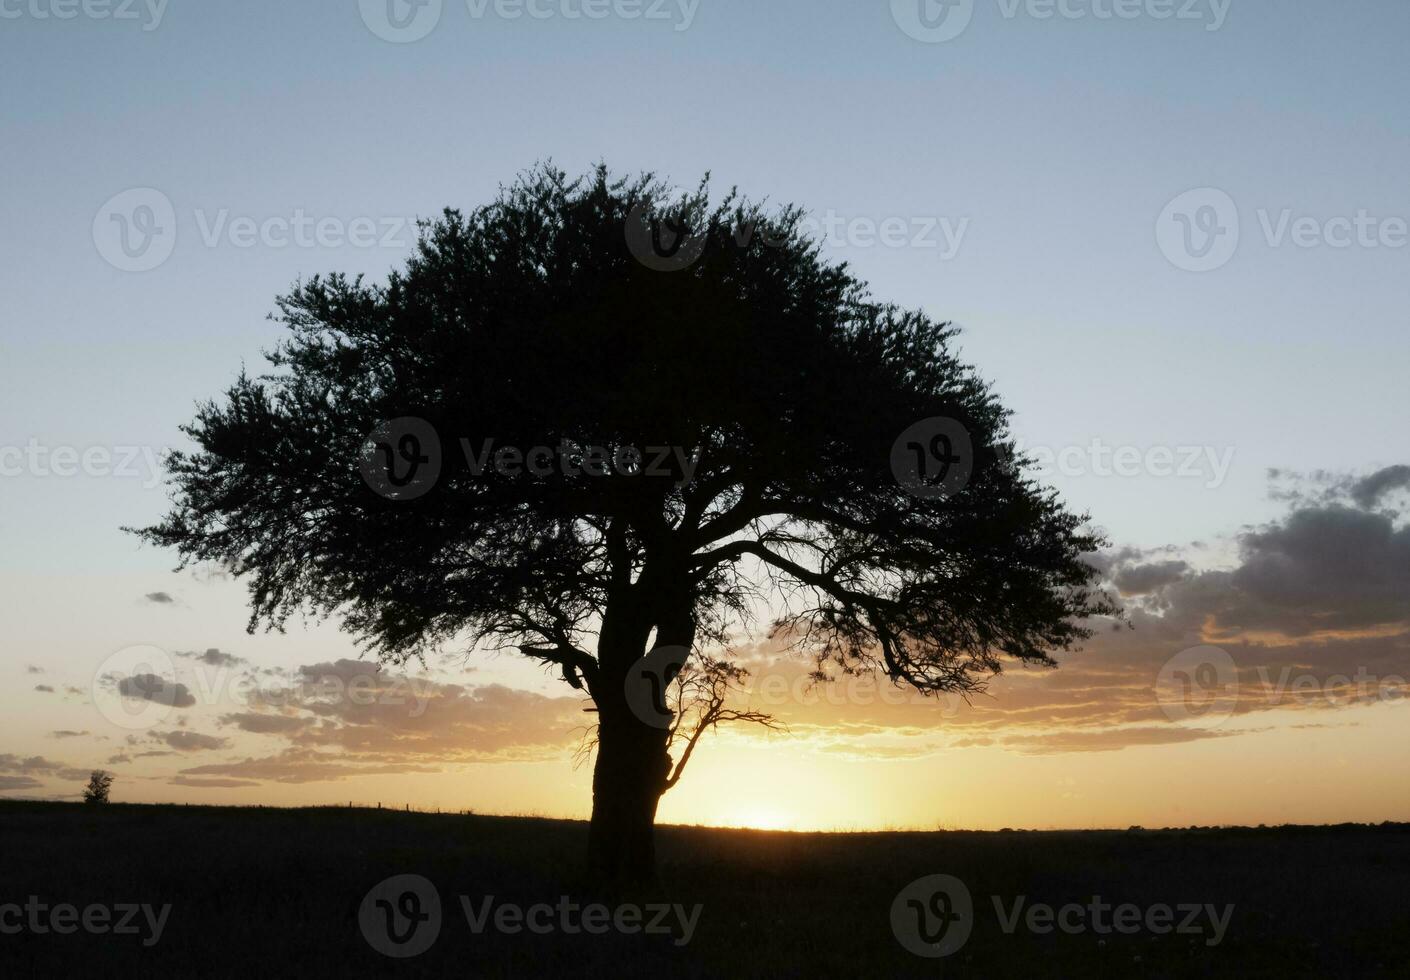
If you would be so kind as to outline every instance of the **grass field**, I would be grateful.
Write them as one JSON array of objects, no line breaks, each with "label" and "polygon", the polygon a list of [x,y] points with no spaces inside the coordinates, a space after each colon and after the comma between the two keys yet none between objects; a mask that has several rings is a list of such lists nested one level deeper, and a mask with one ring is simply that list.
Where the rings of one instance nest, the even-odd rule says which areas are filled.
[{"label": "grass field", "polygon": [[[587,826],[573,822],[356,809],[266,809],[8,802],[0,811],[0,976],[317,977],[334,975],[771,977],[868,976],[1410,976],[1410,825],[1094,832],[804,834],[670,827],[660,829],[661,885],[645,891],[607,894],[591,887],[580,870]],[[944,958],[921,957],[904,949],[892,922],[893,900],[913,880],[936,873],[957,877],[972,895],[972,935]],[[434,885],[441,903],[439,935],[415,957],[390,959],[372,947],[359,918],[369,890],[387,877],[419,873]],[[116,909],[106,932],[55,933],[54,906],[71,904],[79,916],[94,904],[169,906],[158,941],[144,913],[132,913],[129,934],[115,935]],[[625,934],[595,920],[592,935],[562,895],[580,907],[599,902],[631,929],[627,903],[643,906],[639,926],[658,916],[656,905],[683,908],[659,913],[663,932]],[[1050,931],[1027,924],[1034,904],[1084,906]],[[1091,914],[1093,895],[1112,906],[1135,905],[1122,933]],[[555,906],[530,915],[539,932],[498,930],[495,915],[511,930],[517,923],[505,904]],[[1216,944],[1213,919],[1177,907],[1232,908]],[[486,924],[475,931],[458,897]],[[1150,908],[1171,906],[1170,926]],[[681,923],[694,915],[688,943]]]}]

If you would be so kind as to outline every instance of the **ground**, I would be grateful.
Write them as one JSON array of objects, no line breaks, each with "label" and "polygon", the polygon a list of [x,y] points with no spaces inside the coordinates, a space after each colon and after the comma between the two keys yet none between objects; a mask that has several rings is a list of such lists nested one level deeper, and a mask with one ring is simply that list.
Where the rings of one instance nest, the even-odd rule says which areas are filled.
[{"label": "ground", "polygon": [[[1410,825],[1054,832],[814,834],[666,827],[659,832],[660,884],[647,890],[605,891],[591,887],[581,870],[587,827],[577,822],[343,808],[286,809],[5,802],[0,814],[0,976],[308,977],[384,975],[673,977],[1410,976]],[[969,940],[944,958],[922,957],[904,949],[897,930],[916,941],[916,915],[897,894],[917,879],[938,873],[961,880],[972,900]],[[389,876],[419,874],[432,882],[441,904],[440,928],[429,948],[412,958],[388,959],[372,943],[389,944],[384,920],[405,940],[398,952],[426,939],[412,919],[383,919],[392,908],[417,917],[431,914],[393,886],[384,910],[368,892]],[[134,911],[124,934],[53,931],[55,906],[109,905],[112,924],[142,903],[170,907],[158,941],[146,913]],[[582,907],[600,902],[629,929],[661,917],[653,934],[583,931]],[[1064,931],[1030,915],[1034,905],[1068,906]],[[538,933],[522,928],[509,905],[553,907],[529,912]],[[1115,906],[1130,905],[1126,935],[1110,928]],[[1209,907],[1227,922],[1216,943]],[[477,919],[488,910],[478,933],[467,918],[460,896]],[[640,924],[623,907],[642,905]],[[1092,913],[1094,897],[1110,908]],[[930,905],[942,915],[959,907]],[[1158,907],[1171,907],[1169,927]]]}]

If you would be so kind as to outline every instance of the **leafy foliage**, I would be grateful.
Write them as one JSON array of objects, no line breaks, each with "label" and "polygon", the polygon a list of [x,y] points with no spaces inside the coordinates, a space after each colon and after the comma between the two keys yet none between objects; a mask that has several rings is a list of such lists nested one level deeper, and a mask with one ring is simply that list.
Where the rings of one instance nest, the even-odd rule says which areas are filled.
[{"label": "leafy foliage", "polygon": [[[577,181],[545,165],[524,175],[488,206],[428,222],[407,267],[379,285],[334,274],[298,284],[278,304],[289,337],[268,354],[270,373],[240,379],[185,429],[197,448],[169,456],[176,497],[170,515],[143,535],[193,561],[221,561],[249,579],[253,627],[281,627],[294,611],[334,614],[378,656],[399,661],[454,638],[518,648],[596,695],[605,655],[593,640],[620,610],[696,645],[727,645],[760,608],[774,607],[776,635],[849,672],[877,668],[924,691],[974,691],[1009,658],[1039,664],[1090,634],[1082,620],[1117,612],[1083,557],[1102,544],[1054,495],[1023,476],[1007,428],[1007,414],[984,381],[953,352],[954,326],[872,299],[864,285],[801,233],[796,208],[769,210],[731,194],[712,204],[706,185],[678,195],[649,176],[616,180],[603,167]],[[700,452],[693,479],[637,473],[474,473],[460,449],[496,446],[670,446]],[[888,461],[896,437],[916,420],[941,416],[960,421],[978,450],[969,483],[943,500],[919,499],[900,485]],[[360,475],[369,432],[385,419],[424,418],[438,433],[445,458],[434,487],[413,501],[372,494]],[[698,259],[676,272],[653,269],[632,255],[627,236],[664,219],[702,244]]]},{"label": "leafy foliage", "polygon": [[84,790],[82,797],[85,804],[100,805],[109,803],[109,794],[114,778],[112,774],[102,770],[96,770],[91,773],[89,781]]}]

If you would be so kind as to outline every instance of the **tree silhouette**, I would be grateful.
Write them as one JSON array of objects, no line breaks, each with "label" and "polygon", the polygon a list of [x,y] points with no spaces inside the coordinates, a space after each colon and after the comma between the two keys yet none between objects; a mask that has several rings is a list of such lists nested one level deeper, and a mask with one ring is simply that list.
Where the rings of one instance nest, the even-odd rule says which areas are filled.
[{"label": "tree silhouette", "polygon": [[83,792],[83,801],[87,804],[99,805],[109,803],[109,792],[114,779],[112,774],[102,770],[96,770],[91,773],[89,781]]},{"label": "tree silhouette", "polygon": [[1083,557],[1101,544],[1054,496],[1022,475],[1007,429],[1007,413],[975,371],[954,354],[954,327],[876,300],[802,232],[797,208],[770,210],[734,195],[712,204],[707,186],[677,194],[650,176],[614,180],[602,166],[579,180],[547,165],[524,174],[489,206],[424,223],[415,255],[381,286],[335,274],[299,283],[277,303],[289,336],[268,354],[271,374],[240,378],[185,429],[198,448],[169,455],[175,505],[163,522],[140,533],[191,561],[221,561],[249,580],[251,627],[280,628],[295,611],[334,615],[375,655],[398,663],[454,639],[518,650],[592,697],[598,720],[590,846],[595,865],[615,875],[651,872],[656,804],[672,777],[672,719],[641,708],[641,683],[653,680],[656,703],[692,651],[726,648],[766,605],[775,638],[843,671],[879,670],[924,692],[974,692],[1007,661],[1051,665],[1049,654],[1091,635],[1081,620],[1116,611]]}]

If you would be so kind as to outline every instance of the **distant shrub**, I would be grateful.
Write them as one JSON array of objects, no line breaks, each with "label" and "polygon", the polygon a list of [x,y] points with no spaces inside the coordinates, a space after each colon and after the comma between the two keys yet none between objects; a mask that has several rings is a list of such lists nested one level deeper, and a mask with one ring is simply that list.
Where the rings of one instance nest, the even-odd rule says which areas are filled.
[{"label": "distant shrub", "polygon": [[102,770],[96,770],[91,773],[89,781],[83,792],[83,799],[86,804],[107,804],[109,800],[109,792],[114,779],[112,774]]}]

